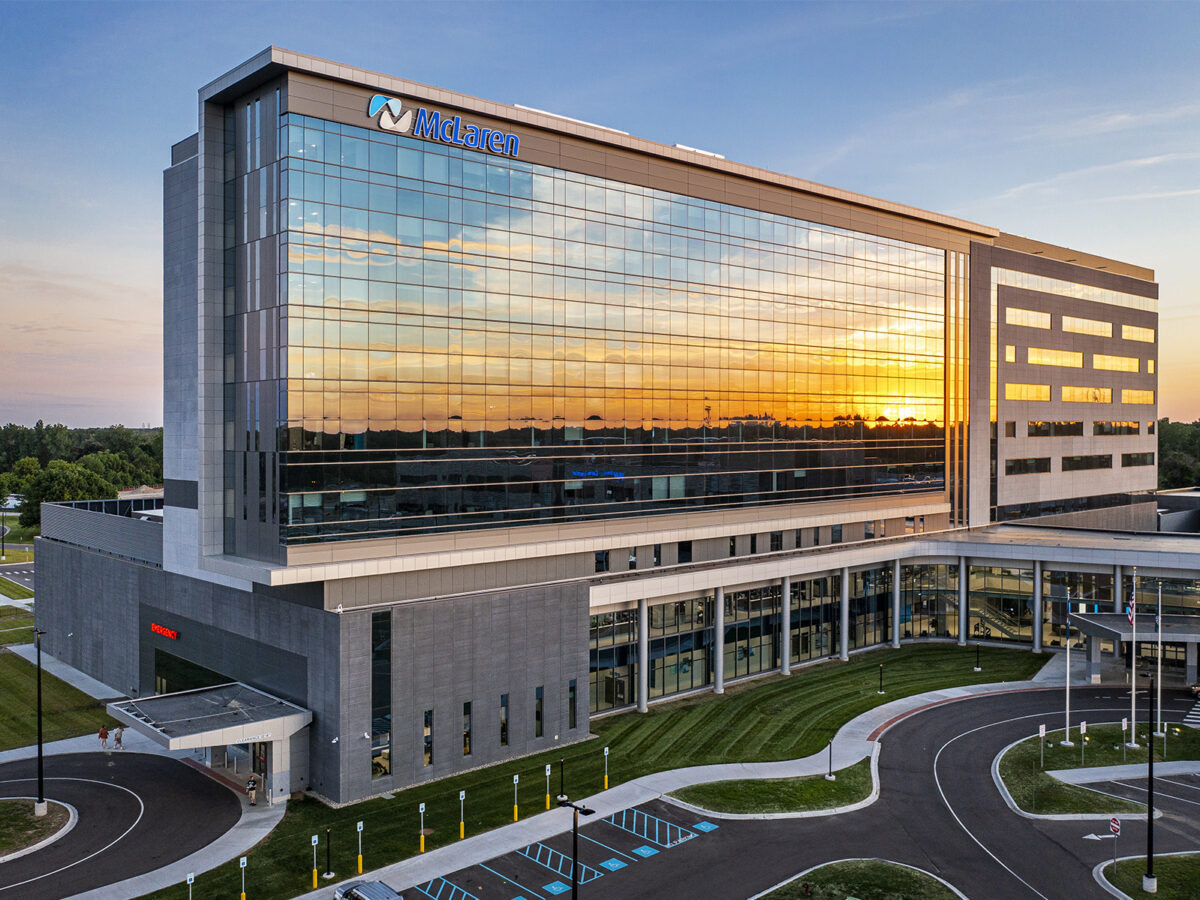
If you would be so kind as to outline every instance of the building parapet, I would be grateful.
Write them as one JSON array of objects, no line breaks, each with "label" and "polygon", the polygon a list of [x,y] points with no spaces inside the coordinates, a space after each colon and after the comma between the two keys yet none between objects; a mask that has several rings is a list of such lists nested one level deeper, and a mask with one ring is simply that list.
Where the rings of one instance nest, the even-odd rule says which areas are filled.
[{"label": "building parapet", "polygon": [[160,501],[145,499],[117,500],[113,499],[59,503],[42,503],[41,508],[41,539],[70,544],[161,568],[163,561],[163,537]]}]

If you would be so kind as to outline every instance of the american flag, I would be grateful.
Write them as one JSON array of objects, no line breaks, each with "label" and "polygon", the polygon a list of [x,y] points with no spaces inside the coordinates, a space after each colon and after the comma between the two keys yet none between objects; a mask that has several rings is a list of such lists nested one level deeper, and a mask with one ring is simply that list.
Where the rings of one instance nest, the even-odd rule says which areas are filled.
[{"label": "american flag", "polygon": [[1135,596],[1133,588],[1131,588],[1131,593],[1127,609],[1127,618],[1131,627],[1134,625],[1135,611]]}]

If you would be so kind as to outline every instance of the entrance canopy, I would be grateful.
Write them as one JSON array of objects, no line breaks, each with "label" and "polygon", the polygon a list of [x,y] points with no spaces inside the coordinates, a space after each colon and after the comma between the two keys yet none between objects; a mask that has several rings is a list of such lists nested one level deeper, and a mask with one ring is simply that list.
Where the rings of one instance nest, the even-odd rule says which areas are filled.
[{"label": "entrance canopy", "polygon": [[239,682],[216,686],[111,703],[106,707],[111,715],[170,750],[184,750],[226,745],[282,741],[297,733],[312,721],[312,712]]},{"label": "entrance canopy", "polygon": [[[1131,641],[1133,637],[1133,629],[1126,615],[1121,613],[1104,613],[1082,614],[1071,613],[1071,623],[1082,633],[1104,639]],[[1200,641],[1200,617],[1180,615],[1162,615],[1161,620],[1161,639],[1166,642],[1195,644]],[[1138,617],[1137,638],[1139,642],[1157,642],[1159,638],[1159,629],[1155,627],[1154,616],[1141,612]]]}]

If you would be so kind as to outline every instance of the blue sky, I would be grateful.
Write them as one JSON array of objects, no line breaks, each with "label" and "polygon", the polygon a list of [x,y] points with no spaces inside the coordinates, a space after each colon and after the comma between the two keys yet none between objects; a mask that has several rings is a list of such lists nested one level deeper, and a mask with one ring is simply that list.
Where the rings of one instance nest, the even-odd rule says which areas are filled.
[{"label": "blue sky", "polygon": [[1200,308],[1200,3],[350,3],[8,3],[0,8],[0,307],[1,422],[63,421],[71,425],[161,423],[161,176],[172,143],[195,131],[197,87],[273,44],[508,103],[521,103],[625,130],[642,137],[717,151],[730,159],[999,227],[1007,231],[1153,267],[1161,284],[1160,412],[1177,419],[1200,419]]}]

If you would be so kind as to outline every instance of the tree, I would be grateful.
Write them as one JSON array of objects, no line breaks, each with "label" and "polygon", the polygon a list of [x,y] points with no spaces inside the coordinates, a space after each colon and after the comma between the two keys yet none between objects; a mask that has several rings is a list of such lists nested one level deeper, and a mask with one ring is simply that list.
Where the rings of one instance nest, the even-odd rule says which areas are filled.
[{"label": "tree", "polygon": [[44,502],[56,502],[112,498],[116,496],[117,488],[86,467],[63,460],[53,460],[27,485],[20,515],[20,525],[29,526],[40,524],[40,504]]}]

